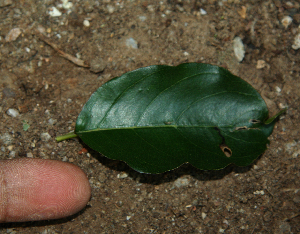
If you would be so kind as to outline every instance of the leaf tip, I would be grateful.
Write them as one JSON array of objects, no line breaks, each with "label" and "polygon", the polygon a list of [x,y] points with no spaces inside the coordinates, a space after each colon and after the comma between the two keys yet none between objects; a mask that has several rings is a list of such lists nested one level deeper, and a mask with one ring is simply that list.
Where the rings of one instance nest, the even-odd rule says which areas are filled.
[{"label": "leaf tip", "polygon": [[265,123],[266,125],[270,124],[274,121],[276,120],[283,114],[287,111],[287,108],[286,108],[282,110],[272,117],[266,120]]}]

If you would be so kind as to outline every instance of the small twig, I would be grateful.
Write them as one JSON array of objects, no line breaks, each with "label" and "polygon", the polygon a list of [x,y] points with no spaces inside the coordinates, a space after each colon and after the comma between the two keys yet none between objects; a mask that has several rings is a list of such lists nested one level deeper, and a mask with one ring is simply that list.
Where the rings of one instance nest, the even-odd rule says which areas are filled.
[{"label": "small twig", "polygon": [[254,225],[254,227],[251,233],[252,234],[254,233],[256,226],[258,221],[256,221]]},{"label": "small twig", "polygon": [[286,222],[284,221],[289,221],[299,216],[300,216],[300,213],[296,214],[292,216],[290,218],[286,218],[282,221]]},{"label": "small twig", "polygon": [[287,189],[282,189],[282,191],[286,192],[293,191],[294,193],[298,193],[296,192],[300,191],[300,189],[290,188],[285,188]]},{"label": "small twig", "polygon": [[43,41],[47,44],[49,45],[63,57],[66,59],[79,66],[88,68],[90,67],[86,62],[71,55],[66,53],[60,49],[59,49],[57,45],[51,41],[51,40],[41,33],[37,31],[36,30],[36,35]]}]

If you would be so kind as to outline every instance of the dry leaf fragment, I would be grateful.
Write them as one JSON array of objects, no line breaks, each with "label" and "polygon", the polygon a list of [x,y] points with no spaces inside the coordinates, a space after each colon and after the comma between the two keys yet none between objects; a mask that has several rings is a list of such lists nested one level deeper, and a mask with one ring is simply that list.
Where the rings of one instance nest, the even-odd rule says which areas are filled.
[{"label": "dry leaf fragment", "polygon": [[238,11],[238,13],[244,20],[246,17],[247,8],[244,6],[242,6],[241,10]]}]

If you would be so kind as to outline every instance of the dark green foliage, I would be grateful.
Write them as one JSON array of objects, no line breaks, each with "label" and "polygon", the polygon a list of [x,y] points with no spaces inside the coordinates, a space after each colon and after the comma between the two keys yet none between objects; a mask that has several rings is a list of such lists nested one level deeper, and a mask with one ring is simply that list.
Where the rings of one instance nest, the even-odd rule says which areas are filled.
[{"label": "dark green foliage", "polygon": [[187,162],[200,169],[206,170],[223,168],[232,163],[241,166],[249,165],[261,154],[265,151],[269,136],[272,132],[276,119],[279,114],[268,120],[268,110],[264,101],[255,89],[248,83],[223,68],[207,64],[189,63],[174,67],[161,65],[141,68],[111,80],[99,88],[91,97],[85,105],[76,122],[75,134],[93,149],[112,159],[123,160],[135,170],[147,173],[159,173],[173,169]]}]

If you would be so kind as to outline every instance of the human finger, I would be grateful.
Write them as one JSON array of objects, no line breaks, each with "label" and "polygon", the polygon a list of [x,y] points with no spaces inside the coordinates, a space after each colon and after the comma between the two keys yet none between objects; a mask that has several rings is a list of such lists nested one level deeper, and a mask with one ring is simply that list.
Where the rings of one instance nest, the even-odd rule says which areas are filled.
[{"label": "human finger", "polygon": [[16,222],[33,221],[51,219],[57,219],[69,216],[76,213],[85,207],[91,196],[91,189],[86,175],[80,168],[72,164],[64,162],[52,160],[34,159],[17,159],[13,160],[0,160],[0,222]]}]

